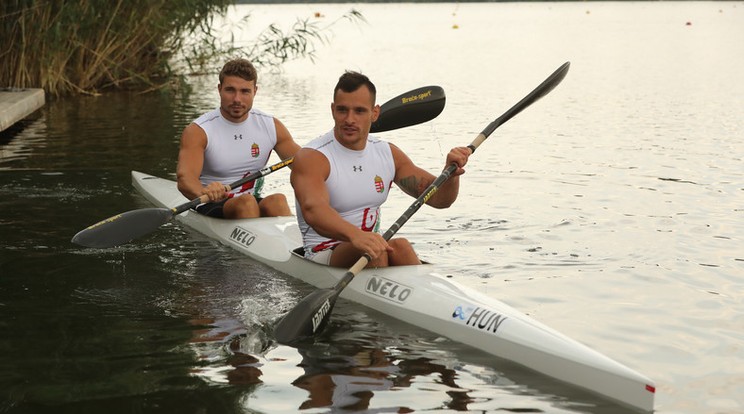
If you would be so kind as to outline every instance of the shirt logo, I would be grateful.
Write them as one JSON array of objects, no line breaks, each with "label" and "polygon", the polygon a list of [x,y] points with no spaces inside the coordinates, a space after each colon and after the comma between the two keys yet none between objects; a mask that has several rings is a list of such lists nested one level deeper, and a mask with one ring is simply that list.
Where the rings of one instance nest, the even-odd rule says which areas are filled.
[{"label": "shirt logo", "polygon": [[259,157],[260,153],[260,149],[258,145],[255,143],[253,143],[251,147],[251,155],[254,159],[255,158]]},{"label": "shirt logo", "polygon": [[379,193],[383,193],[385,189],[384,183],[381,177],[379,176],[375,176],[374,181],[375,190]]},{"label": "shirt logo", "polygon": [[369,232],[374,231],[379,227],[378,219],[379,217],[379,206],[376,210],[372,211],[371,208],[365,208],[363,215],[362,222],[360,228],[361,230]]},{"label": "shirt logo", "polygon": [[353,171],[356,172],[360,172],[362,171],[362,167],[361,165],[359,166],[353,166]]},{"label": "shirt logo", "polygon": [[242,140],[243,139],[242,134],[235,134],[234,136],[234,140],[238,140],[238,139]]}]

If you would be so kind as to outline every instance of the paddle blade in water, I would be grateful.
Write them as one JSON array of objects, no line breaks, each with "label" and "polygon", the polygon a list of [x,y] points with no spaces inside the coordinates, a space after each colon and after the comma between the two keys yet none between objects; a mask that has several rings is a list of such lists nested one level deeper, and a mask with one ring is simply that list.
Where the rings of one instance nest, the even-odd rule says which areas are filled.
[{"label": "paddle blade in water", "polygon": [[92,225],[79,232],[72,238],[72,242],[86,247],[97,248],[108,248],[123,244],[151,232],[168,221],[173,217],[173,211],[165,208],[146,208],[126,212],[109,218]]},{"label": "paddle blade in water", "polygon": [[284,344],[289,344],[300,339],[311,336],[320,331],[324,328],[330,318],[330,314],[335,304],[338,295],[338,291],[331,289],[320,289],[308,295],[304,298],[289,312],[280,320],[274,330],[275,337],[278,342]]}]

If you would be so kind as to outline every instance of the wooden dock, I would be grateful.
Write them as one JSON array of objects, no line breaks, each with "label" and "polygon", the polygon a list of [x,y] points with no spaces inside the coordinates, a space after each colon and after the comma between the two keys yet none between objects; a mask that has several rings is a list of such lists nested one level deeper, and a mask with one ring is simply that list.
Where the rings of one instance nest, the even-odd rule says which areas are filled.
[{"label": "wooden dock", "polygon": [[45,95],[43,89],[29,88],[0,88],[0,131],[5,130],[15,123],[23,119],[45,105]]}]

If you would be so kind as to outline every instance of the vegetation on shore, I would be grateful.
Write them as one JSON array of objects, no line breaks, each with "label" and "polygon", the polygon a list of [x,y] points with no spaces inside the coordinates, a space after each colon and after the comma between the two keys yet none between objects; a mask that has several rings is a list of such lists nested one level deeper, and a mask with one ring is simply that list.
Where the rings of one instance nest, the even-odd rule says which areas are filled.
[{"label": "vegetation on shore", "polygon": [[[95,94],[109,88],[152,90],[174,84],[185,75],[215,71],[228,57],[244,56],[258,65],[274,65],[296,57],[313,57],[316,42],[327,41],[316,17],[300,19],[286,33],[276,26],[270,26],[248,45],[236,46],[232,40],[223,41],[213,25],[216,17],[224,16],[235,0],[1,0],[0,6],[0,86],[21,87],[40,87],[54,95],[73,93]],[[353,10],[343,17],[350,20],[363,20],[362,15]]]}]

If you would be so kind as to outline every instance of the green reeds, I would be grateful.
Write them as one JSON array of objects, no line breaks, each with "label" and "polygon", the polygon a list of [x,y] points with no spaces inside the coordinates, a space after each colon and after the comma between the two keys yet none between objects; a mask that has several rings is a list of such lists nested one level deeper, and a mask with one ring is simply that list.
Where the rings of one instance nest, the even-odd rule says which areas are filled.
[{"label": "green reeds", "polygon": [[[181,75],[212,70],[223,63],[227,56],[241,55],[257,61],[273,63],[295,57],[313,55],[312,40],[323,40],[319,28],[307,20],[300,20],[291,33],[285,34],[271,27],[250,47],[237,47],[219,40],[213,33],[213,19],[226,13],[233,0],[1,0],[0,5],[0,86],[23,87],[41,87],[54,96],[74,92],[92,94],[110,88],[149,90],[161,87]],[[357,12],[350,12],[350,18],[362,18]]]}]

